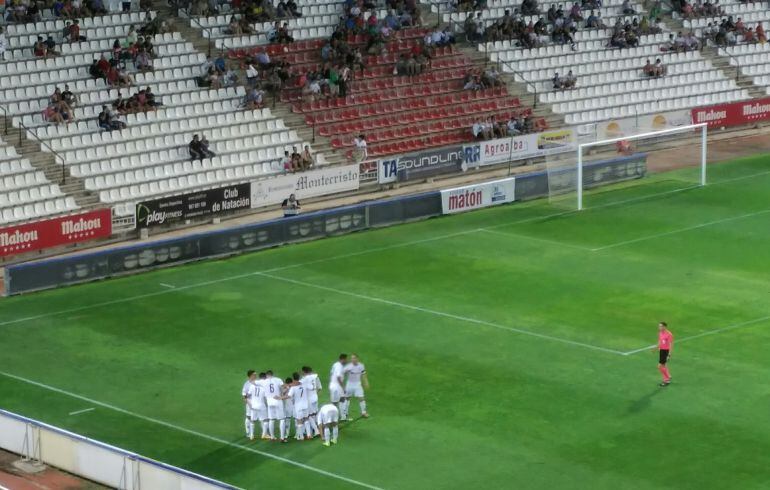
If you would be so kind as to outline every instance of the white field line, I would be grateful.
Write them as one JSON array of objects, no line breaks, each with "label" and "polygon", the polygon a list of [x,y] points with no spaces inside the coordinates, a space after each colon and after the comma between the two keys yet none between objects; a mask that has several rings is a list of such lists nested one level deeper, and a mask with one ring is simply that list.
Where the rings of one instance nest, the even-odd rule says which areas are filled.
[{"label": "white field line", "polygon": [[[483,228],[476,228],[419,240],[412,241],[345,254],[259,271],[235,275],[208,281],[200,282],[140,295],[136,295],[78,307],[19,318],[0,322],[0,326],[2,326],[51,317],[117,304],[136,301],[142,299],[234,280],[264,273],[274,272],[363,255],[460,236],[497,228],[579,213],[577,209],[516,220]],[[694,188],[689,187],[652,195],[611,202],[590,208],[591,209],[599,209],[643,201],[663,195],[681,192]],[[770,170],[758,173],[729,179],[712,184],[710,186],[719,185],[770,174]]]},{"label": "white field line", "polygon": [[159,283],[159,285],[166,288],[173,289],[175,288],[175,286],[170,284],[164,283]]},{"label": "white field line", "polygon": [[293,284],[322,290],[352,297],[368,301],[420,312],[473,324],[485,326],[520,334],[588,349],[619,355],[625,354],[621,351],[603,347],[539,333],[473,318],[408,304],[397,302],[374,296],[370,296],[320,285],[274,275],[267,273],[258,273],[257,275]]},{"label": "white field line", "polygon": [[94,406],[90,408],[88,408],[72,412],[69,413],[70,416],[76,415],[88,412],[95,410]]},{"label": "white field line", "polygon": [[80,400],[158,425],[220,444],[250,452],[331,478],[362,487],[374,490],[382,490],[381,488],[334,473],[270,453],[246,446],[228,441],[224,439],[193,430],[134,412],[103,402],[96,400],[62,389],[6,372],[0,371],[0,375]]},{"label": "white field line", "polygon": [[[680,343],[720,333],[745,327],[764,322],[770,320],[770,315],[765,316],[726,326],[710,330],[697,334],[684,337],[677,339],[675,337],[674,344],[675,346]],[[648,346],[625,352],[623,352],[623,355],[627,356],[656,348],[656,345],[650,345]]]},{"label": "white field line", "polygon": [[551,240],[533,236],[508,232],[503,232],[485,228],[478,230],[481,232],[514,238],[519,238],[557,246],[566,247],[574,250],[587,251],[591,251],[593,249],[570,243]]},{"label": "white field line", "polygon": [[645,236],[619,242],[591,249],[591,251],[596,252],[631,244],[681,233],[688,231],[696,230],[715,225],[770,213],[770,209],[766,209],[759,211],[721,219],[669,231]]}]

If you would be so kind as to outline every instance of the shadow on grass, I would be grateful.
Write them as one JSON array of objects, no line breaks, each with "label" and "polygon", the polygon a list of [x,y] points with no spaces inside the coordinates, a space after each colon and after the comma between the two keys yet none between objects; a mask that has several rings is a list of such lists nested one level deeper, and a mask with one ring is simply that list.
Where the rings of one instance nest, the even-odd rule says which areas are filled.
[{"label": "shadow on grass", "polygon": [[640,413],[648,409],[651,403],[652,399],[662,391],[662,388],[658,387],[652,391],[638,399],[630,403],[630,404],[627,410],[627,415],[635,415]]}]

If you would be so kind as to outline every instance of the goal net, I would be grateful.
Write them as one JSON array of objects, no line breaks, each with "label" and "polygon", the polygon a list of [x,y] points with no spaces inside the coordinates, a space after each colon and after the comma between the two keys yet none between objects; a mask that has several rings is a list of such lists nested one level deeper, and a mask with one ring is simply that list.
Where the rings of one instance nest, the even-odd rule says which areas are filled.
[{"label": "goal net", "polygon": [[639,127],[624,133],[619,127],[613,132],[609,124],[603,138],[579,142],[576,152],[546,157],[549,199],[552,204],[563,208],[579,210],[596,205],[606,205],[618,201],[650,198],[654,196],[679,192],[706,184],[707,140],[707,125],[695,124],[654,131]]}]

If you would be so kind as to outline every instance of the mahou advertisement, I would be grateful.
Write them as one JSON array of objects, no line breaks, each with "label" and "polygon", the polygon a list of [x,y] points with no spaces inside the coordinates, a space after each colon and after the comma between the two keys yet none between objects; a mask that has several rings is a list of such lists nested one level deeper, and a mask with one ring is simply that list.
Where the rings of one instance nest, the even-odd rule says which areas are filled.
[{"label": "mahou advertisement", "polygon": [[78,214],[64,216],[56,218],[11,226],[0,229],[0,256],[8,256],[65,245],[83,242],[99,238],[109,237],[112,231],[111,214],[110,209],[100,209],[94,211]]},{"label": "mahou advertisement", "polygon": [[694,124],[707,123],[709,127],[723,127],[743,125],[749,125],[758,122],[770,119],[770,97],[765,98],[749,100],[739,102],[703,107],[692,109],[692,120]]}]

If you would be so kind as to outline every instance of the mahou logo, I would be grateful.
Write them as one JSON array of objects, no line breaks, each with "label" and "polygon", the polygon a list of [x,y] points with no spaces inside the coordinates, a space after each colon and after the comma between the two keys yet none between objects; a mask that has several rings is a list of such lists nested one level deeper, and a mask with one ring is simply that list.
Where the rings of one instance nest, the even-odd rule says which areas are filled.
[{"label": "mahou logo", "polygon": [[0,229],[0,256],[7,256],[92,240],[92,239],[110,236],[112,227],[111,212],[108,208],[99,210],[13,226]]}]

